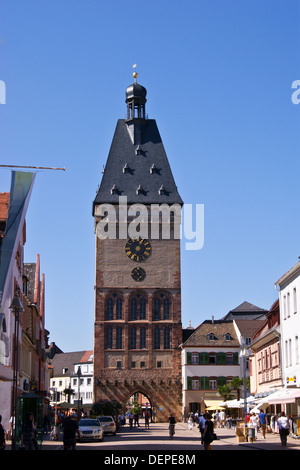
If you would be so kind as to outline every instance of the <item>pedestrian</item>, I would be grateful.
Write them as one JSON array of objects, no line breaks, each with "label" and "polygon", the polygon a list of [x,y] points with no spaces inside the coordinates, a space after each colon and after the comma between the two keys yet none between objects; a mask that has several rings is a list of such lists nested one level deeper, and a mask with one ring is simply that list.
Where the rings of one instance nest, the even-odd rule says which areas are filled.
[{"label": "pedestrian", "polygon": [[80,433],[76,414],[73,414],[75,415],[65,417],[62,422],[64,450],[75,450],[76,446],[76,433],[80,439]]},{"label": "pedestrian", "polygon": [[145,414],[144,418],[145,416],[145,428],[149,429],[149,425],[150,415],[148,411],[146,410]]},{"label": "pedestrian", "polygon": [[191,414],[188,419],[188,430],[192,430],[193,428],[193,420]]},{"label": "pedestrian", "polygon": [[255,438],[257,438],[257,435],[258,421],[259,423],[258,418],[256,414],[252,412],[250,416],[249,424],[255,429]]},{"label": "pedestrian", "polygon": [[225,426],[225,420],[226,416],[224,411],[222,409],[220,413],[219,412],[219,417],[221,428],[224,428]]},{"label": "pedestrian", "polygon": [[132,429],[133,421],[133,415],[130,411],[129,417],[129,421],[130,429]]},{"label": "pedestrian", "polygon": [[2,417],[0,414],[0,450],[4,450],[6,446],[5,437],[5,433],[4,429],[2,425]]},{"label": "pedestrian", "polygon": [[203,439],[203,435],[205,427],[205,421],[206,421],[202,413],[200,413],[199,418],[199,431],[201,434],[201,444],[204,444]]},{"label": "pedestrian", "polygon": [[139,426],[137,427],[141,426],[139,424],[139,415],[140,414],[136,413],[134,415],[134,426]]},{"label": "pedestrian", "polygon": [[290,432],[289,421],[284,412],[281,412],[281,414],[277,421],[277,423],[279,427],[279,432],[282,446],[286,446],[287,444],[287,436],[288,436]]},{"label": "pedestrian", "polygon": [[214,424],[212,420],[211,421],[211,416],[208,412],[204,417],[205,417],[205,426],[203,434],[204,449],[207,450],[212,450],[211,443],[213,440]]},{"label": "pedestrian", "polygon": [[35,431],[34,416],[32,412],[29,412],[26,420],[23,424],[21,432],[21,446],[26,450],[37,450],[37,443],[35,439]]},{"label": "pedestrian", "polygon": [[266,426],[267,424],[266,415],[264,411],[265,410],[260,410],[260,412],[258,416],[259,420],[260,427],[263,439],[266,439],[265,432],[266,434]]}]

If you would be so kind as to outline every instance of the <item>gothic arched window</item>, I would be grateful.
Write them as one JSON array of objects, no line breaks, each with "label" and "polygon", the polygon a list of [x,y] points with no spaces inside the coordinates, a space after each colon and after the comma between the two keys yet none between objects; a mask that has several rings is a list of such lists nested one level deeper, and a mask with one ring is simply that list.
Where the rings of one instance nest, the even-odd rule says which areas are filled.
[{"label": "gothic arched window", "polygon": [[146,349],[146,329],[145,327],[141,327],[140,330],[140,349]]},{"label": "gothic arched window", "polygon": [[116,303],[116,318],[117,320],[121,320],[122,318],[122,300],[121,298],[117,298]]},{"label": "gothic arched window", "polygon": [[122,344],[122,327],[117,327],[116,330],[116,349],[122,349],[123,345]]},{"label": "gothic arched window", "polygon": [[112,340],[113,336],[112,334],[113,332],[112,327],[107,327],[105,333],[105,345],[106,349],[112,349]]},{"label": "gothic arched window", "polygon": [[160,349],[160,329],[159,327],[155,327],[154,332],[154,349]]},{"label": "gothic arched window", "polygon": [[130,329],[130,342],[129,349],[136,349],[136,329],[137,328],[133,327],[131,328]]},{"label": "gothic arched window", "polygon": [[112,320],[113,318],[113,303],[114,303],[112,298],[110,297],[109,297],[106,302],[106,320]]},{"label": "gothic arched window", "polygon": [[132,297],[130,301],[130,320],[137,320],[137,301],[136,297]]},{"label": "gothic arched window", "polygon": [[170,349],[170,327],[169,329],[168,327],[164,329],[164,349]]},{"label": "gothic arched window", "polygon": [[157,294],[156,294],[153,301],[153,319],[154,321],[165,320],[169,320],[170,318],[171,306],[171,302],[169,297],[166,293],[162,292]]},{"label": "gothic arched window", "polygon": [[145,320],[146,318],[146,309],[147,301],[145,297],[144,297],[139,293],[130,298],[130,306],[129,319],[133,321],[136,320]]},{"label": "gothic arched window", "polygon": [[113,320],[115,316],[116,320],[121,320],[123,315],[123,302],[122,297],[120,297],[117,293],[113,293],[106,299],[105,308],[105,319],[108,320]]}]

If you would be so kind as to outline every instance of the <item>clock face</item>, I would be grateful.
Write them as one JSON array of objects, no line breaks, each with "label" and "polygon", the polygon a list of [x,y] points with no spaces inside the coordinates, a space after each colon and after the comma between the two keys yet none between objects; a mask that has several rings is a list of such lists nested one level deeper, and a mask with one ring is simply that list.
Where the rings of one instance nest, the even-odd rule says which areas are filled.
[{"label": "clock face", "polygon": [[125,251],[127,256],[133,261],[138,261],[136,262],[144,261],[150,256],[151,252],[151,245],[149,241],[149,240],[138,237],[137,239],[129,239],[126,244],[125,247]]},{"label": "clock face", "polygon": [[133,269],[131,273],[132,278],[136,281],[143,281],[145,279],[146,275],[146,273],[144,269],[140,267],[137,267]]}]

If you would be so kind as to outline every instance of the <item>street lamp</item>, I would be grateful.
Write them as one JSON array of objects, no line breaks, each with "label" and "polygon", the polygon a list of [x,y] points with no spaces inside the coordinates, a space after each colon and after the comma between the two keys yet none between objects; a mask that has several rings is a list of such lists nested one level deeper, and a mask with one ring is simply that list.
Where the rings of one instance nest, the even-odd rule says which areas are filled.
[{"label": "street lamp", "polygon": [[18,376],[18,352],[19,348],[18,344],[19,340],[19,330],[20,312],[24,310],[22,304],[20,300],[20,288],[17,286],[15,290],[15,294],[11,304],[9,308],[12,310],[15,316],[14,332],[13,353],[13,386],[12,409],[12,450],[15,450],[16,446],[16,437],[17,415],[17,398]]}]

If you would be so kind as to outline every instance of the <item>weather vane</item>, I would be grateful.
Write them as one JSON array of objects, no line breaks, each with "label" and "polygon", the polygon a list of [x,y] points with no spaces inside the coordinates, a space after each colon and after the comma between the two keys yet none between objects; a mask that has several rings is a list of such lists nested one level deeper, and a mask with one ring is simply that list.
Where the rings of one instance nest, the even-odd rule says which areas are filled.
[{"label": "weather vane", "polygon": [[[137,83],[137,81],[138,73],[135,71],[134,71],[133,76],[135,80],[135,83]],[[135,69],[137,66],[137,64],[134,64],[133,67]]]}]

